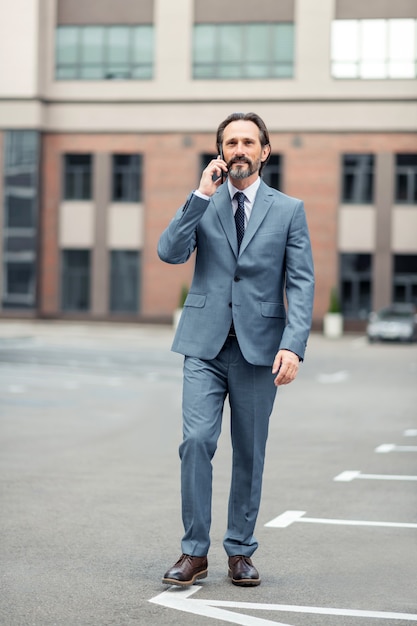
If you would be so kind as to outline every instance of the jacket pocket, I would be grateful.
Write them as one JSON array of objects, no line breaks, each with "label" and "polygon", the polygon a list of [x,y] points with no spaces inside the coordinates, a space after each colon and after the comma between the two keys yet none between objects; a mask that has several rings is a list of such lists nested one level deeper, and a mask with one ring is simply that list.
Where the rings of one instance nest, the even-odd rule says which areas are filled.
[{"label": "jacket pocket", "polygon": [[189,293],[185,301],[184,306],[187,307],[192,307],[201,308],[205,306],[206,299],[206,295]]},{"label": "jacket pocket", "polygon": [[286,311],[284,305],[280,303],[268,302],[261,302],[261,313],[263,317],[286,318]]}]

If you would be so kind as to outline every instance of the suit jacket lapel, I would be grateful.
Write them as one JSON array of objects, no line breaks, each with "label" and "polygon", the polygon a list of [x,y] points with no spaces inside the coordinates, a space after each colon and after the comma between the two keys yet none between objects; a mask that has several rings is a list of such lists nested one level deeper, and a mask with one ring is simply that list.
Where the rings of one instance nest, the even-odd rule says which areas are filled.
[{"label": "suit jacket lapel", "polygon": [[216,209],[220,222],[235,256],[237,256],[237,239],[236,228],[231,203],[230,195],[228,189],[227,184],[223,184],[212,198],[213,203]]},{"label": "suit jacket lapel", "polygon": [[[227,185],[223,184],[212,198],[216,210],[224,231],[231,247],[236,257],[238,256],[236,228]],[[240,254],[244,251],[263,221],[273,201],[273,195],[269,190],[268,186],[262,181],[261,182],[255,200],[250,219],[247,226],[240,248]]]},{"label": "suit jacket lapel", "polygon": [[241,254],[247,246],[259,228],[265,217],[273,201],[273,194],[269,192],[268,187],[262,180],[256,195],[250,218],[241,244],[240,253]]}]

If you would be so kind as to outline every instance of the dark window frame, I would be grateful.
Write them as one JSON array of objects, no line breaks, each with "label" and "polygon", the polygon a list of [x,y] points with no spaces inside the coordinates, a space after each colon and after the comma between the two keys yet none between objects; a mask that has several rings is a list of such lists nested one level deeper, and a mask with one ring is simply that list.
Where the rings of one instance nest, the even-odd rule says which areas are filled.
[{"label": "dark window frame", "polygon": [[[91,291],[92,251],[88,249],[64,249],[61,250],[61,310],[64,312],[89,312],[91,303]],[[78,260],[75,256],[78,255]]]},{"label": "dark window frame", "polygon": [[[142,156],[139,154],[112,154],[112,201],[115,202],[135,203],[142,201]],[[121,162],[126,159],[126,163]]]},{"label": "dark window frame", "polygon": [[406,204],[417,205],[417,154],[396,154],[395,173],[395,203],[408,205]]},{"label": "dark window frame", "polygon": [[372,282],[373,260],[372,254],[366,253],[340,253],[339,258],[339,273],[341,306],[343,314],[347,319],[366,319],[372,309]]},{"label": "dark window frame", "polygon": [[[63,155],[63,200],[68,201],[91,200],[93,192],[93,155],[86,153],[67,153]],[[79,159],[79,164],[76,163],[76,159]]]},{"label": "dark window frame", "polygon": [[395,254],[393,257],[392,295],[392,301],[401,303],[406,302],[413,302],[417,307],[417,254]]},{"label": "dark window frame", "polygon": [[3,182],[4,204],[3,227],[0,233],[2,240],[1,247],[3,251],[1,267],[2,281],[1,306],[5,309],[35,309],[37,301],[37,274],[39,189],[40,137],[38,131],[28,130],[10,130],[4,132],[4,159]]},{"label": "dark window frame", "polygon": [[341,160],[342,177],[341,184],[341,202],[344,204],[354,204],[360,205],[367,204],[373,204],[374,200],[375,172],[375,158],[373,154],[363,154],[354,153],[350,154],[343,154]]},{"label": "dark window frame", "polygon": [[140,307],[140,280],[141,252],[138,250],[120,250],[109,250],[110,258],[110,264],[109,309],[112,314],[138,314]]}]

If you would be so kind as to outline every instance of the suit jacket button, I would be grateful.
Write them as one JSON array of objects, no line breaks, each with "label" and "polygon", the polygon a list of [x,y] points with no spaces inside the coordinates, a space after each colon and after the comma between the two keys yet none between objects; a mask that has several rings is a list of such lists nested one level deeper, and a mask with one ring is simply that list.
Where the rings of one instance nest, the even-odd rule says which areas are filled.
[{"label": "suit jacket button", "polygon": [[234,278],[234,282],[239,282],[241,280],[239,276],[235,276]]}]

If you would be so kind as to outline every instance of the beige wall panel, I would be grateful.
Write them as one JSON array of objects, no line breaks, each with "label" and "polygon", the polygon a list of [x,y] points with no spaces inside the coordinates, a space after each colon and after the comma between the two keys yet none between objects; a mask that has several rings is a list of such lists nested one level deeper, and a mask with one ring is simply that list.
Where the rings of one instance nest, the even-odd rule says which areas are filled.
[{"label": "beige wall panel", "polygon": [[93,248],[94,242],[94,214],[95,210],[93,202],[74,201],[69,202],[62,202],[59,208],[59,244],[60,248],[81,249],[89,249]]},{"label": "beige wall panel", "polygon": [[0,123],[2,128],[6,128],[18,130],[23,129],[42,130],[45,126],[45,113],[46,109],[44,105],[38,101],[32,100],[25,101],[19,100],[15,101],[11,100],[0,101]]},{"label": "beige wall panel", "polygon": [[[98,104],[68,104],[50,105],[48,109],[46,129],[52,132],[141,132],[145,133],[160,132],[212,132],[218,126],[219,122],[237,108],[236,101],[216,103],[145,103],[140,106],[126,103],[116,106],[108,103]],[[254,110],[264,118],[271,131],[347,131],[372,132],[409,131],[414,132],[417,127],[417,108],[414,103],[339,103],[269,102],[241,101],[238,109],[245,111]]]},{"label": "beige wall panel", "polygon": [[392,217],[392,250],[396,253],[406,253],[417,254],[417,207],[402,207],[397,206],[393,208]]},{"label": "beige wall panel", "polygon": [[3,0],[0,4],[0,54],[1,64],[0,97],[32,97],[36,95],[38,90],[37,80],[38,74],[38,41],[39,37],[38,26],[39,0],[14,0],[10,3]]},{"label": "beige wall panel", "polygon": [[141,86],[136,85],[136,91],[145,94],[152,98],[152,92],[163,89],[166,98],[170,99],[182,93],[182,98],[188,91],[191,77],[192,29],[193,20],[192,13],[192,0],[156,0],[155,13],[155,63],[154,74],[155,80]]},{"label": "beige wall panel", "polygon": [[80,25],[117,24],[130,24],[151,23],[153,20],[153,0],[58,0],[58,24]]},{"label": "beige wall panel", "polygon": [[356,205],[350,206],[340,206],[339,216],[338,235],[338,246],[339,252],[371,253],[375,247],[375,226],[376,212],[373,207]]},{"label": "beige wall panel", "polygon": [[389,18],[398,18],[417,17],[417,4],[415,0],[336,0],[335,15],[337,19],[356,19]]},{"label": "beige wall panel", "polygon": [[143,230],[143,207],[135,203],[114,203],[109,206],[108,248],[112,249],[127,250],[137,250],[142,248],[144,239]]},{"label": "beige wall panel", "polygon": [[247,2],[244,7],[241,0],[204,0],[194,0],[194,18],[196,23],[236,22],[293,21],[294,17],[294,0],[264,0],[261,2]]}]

